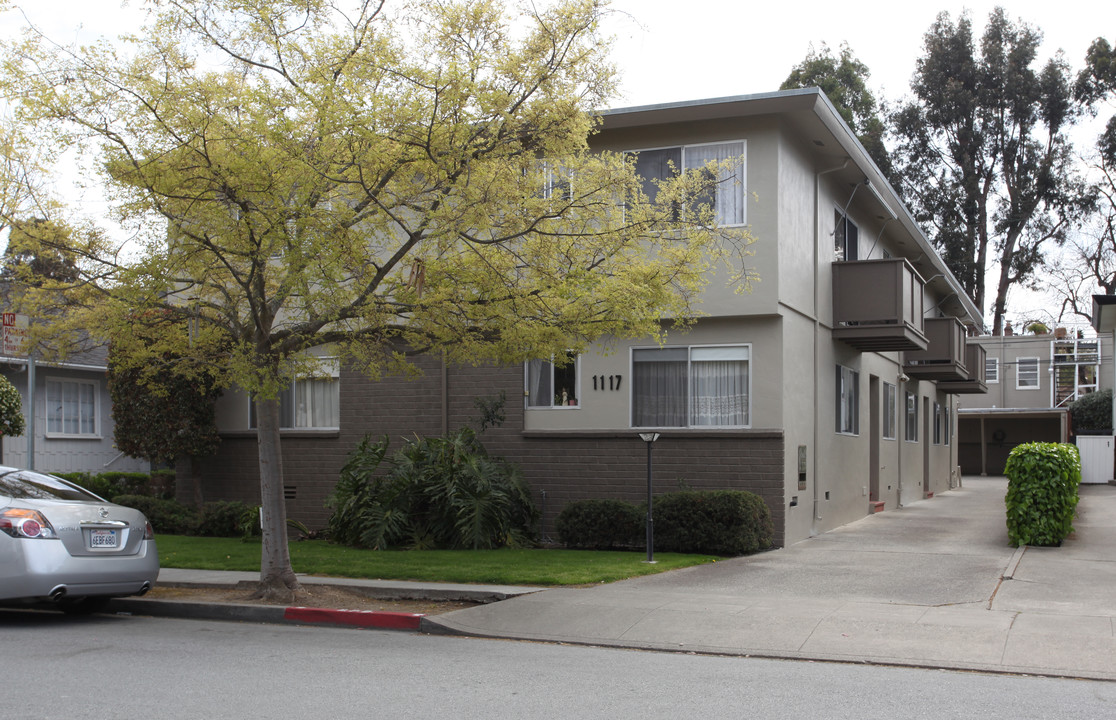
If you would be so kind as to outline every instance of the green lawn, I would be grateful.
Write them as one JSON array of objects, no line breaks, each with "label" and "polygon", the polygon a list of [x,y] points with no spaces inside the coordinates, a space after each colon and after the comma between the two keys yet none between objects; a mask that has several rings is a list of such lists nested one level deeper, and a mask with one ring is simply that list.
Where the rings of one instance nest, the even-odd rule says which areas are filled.
[{"label": "green lawn", "polygon": [[[647,564],[645,552],[587,551],[547,549],[499,550],[371,551],[350,548],[316,540],[290,543],[293,568],[296,572],[317,575],[378,579],[518,585],[579,585],[603,583],[717,561],[715,556],[664,553],[655,555],[656,564]],[[246,542],[236,539],[158,535],[157,540],[161,565],[165,567],[259,572],[261,545],[258,540]]]}]

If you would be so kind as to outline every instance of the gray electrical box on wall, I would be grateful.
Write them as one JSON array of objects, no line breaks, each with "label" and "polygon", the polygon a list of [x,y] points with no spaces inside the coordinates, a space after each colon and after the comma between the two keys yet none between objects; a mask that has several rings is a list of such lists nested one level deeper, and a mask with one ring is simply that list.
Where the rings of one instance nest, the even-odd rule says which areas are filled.
[{"label": "gray electrical box on wall", "polygon": [[807,466],[807,447],[801,444],[798,448],[798,488],[800,491],[806,489]]}]

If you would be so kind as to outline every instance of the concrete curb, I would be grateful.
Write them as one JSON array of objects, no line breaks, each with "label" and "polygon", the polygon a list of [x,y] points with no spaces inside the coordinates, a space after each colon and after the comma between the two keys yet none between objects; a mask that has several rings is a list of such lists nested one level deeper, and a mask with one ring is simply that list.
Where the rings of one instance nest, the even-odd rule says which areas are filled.
[{"label": "concrete curb", "polygon": [[136,598],[118,598],[111,600],[106,609],[107,613],[125,614],[186,619],[248,622],[272,624],[330,625],[360,628],[419,631],[421,621],[425,616],[421,614],[380,611],[348,610],[223,603],[207,603],[159,600]]}]

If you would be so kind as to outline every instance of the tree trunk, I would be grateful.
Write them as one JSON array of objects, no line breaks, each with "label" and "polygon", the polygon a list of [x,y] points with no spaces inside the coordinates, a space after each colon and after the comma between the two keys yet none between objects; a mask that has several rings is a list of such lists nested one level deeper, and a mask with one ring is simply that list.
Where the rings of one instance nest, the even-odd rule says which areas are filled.
[{"label": "tree trunk", "polygon": [[262,542],[260,583],[256,595],[270,600],[291,601],[300,587],[291,565],[288,544],[285,505],[282,489],[282,469],[279,420],[279,401],[275,398],[267,400],[255,399],[260,476]]},{"label": "tree trunk", "polygon": [[181,455],[175,461],[176,499],[200,510],[204,502],[202,487],[202,482],[199,470],[199,464],[194,456],[188,455]]}]

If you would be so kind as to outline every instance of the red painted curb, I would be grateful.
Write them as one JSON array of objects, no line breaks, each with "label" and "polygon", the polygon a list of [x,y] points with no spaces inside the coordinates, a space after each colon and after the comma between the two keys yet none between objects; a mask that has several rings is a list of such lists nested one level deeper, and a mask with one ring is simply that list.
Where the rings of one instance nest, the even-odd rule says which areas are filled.
[{"label": "red painted curb", "polygon": [[381,611],[343,610],[300,607],[287,607],[284,614],[284,620],[303,622],[325,623],[385,629],[418,630],[421,618],[425,616],[421,614]]}]

